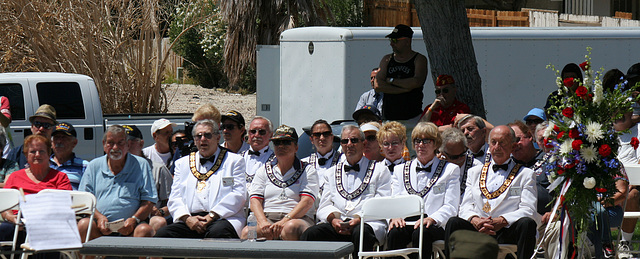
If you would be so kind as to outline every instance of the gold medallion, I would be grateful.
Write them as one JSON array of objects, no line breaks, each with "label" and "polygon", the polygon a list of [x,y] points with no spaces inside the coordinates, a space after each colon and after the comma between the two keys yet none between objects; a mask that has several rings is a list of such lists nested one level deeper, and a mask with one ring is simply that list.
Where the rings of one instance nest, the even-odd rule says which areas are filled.
[{"label": "gold medallion", "polygon": [[197,186],[197,192],[199,193],[203,191],[206,186],[206,181],[198,181]]},{"label": "gold medallion", "polygon": [[484,206],[483,206],[482,210],[487,213],[490,213],[491,209],[491,207],[489,203],[487,202],[489,201],[485,202]]}]

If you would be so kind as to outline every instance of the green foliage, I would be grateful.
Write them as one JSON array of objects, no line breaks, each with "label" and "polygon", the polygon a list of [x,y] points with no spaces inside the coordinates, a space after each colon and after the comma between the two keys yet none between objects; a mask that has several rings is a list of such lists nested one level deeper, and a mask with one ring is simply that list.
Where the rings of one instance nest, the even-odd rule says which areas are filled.
[{"label": "green foliage", "polygon": [[325,0],[325,4],[330,10],[333,16],[333,17],[328,19],[327,23],[331,26],[344,27],[359,27],[364,26],[363,11],[363,0]]}]

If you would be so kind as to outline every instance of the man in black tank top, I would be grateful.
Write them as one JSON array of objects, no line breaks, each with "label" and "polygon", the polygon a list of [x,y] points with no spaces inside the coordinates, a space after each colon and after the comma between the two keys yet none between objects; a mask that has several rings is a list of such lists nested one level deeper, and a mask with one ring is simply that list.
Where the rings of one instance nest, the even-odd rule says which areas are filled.
[{"label": "man in black tank top", "polygon": [[393,53],[384,56],[380,63],[380,70],[376,77],[378,85],[376,91],[384,93],[383,102],[383,119],[388,120],[410,120],[416,118],[415,122],[408,122],[415,125],[422,111],[423,87],[427,74],[427,60],[425,56],[412,50],[411,45],[413,30],[407,25],[400,24],[395,27],[392,33],[386,36],[390,41],[390,45],[393,49]]}]

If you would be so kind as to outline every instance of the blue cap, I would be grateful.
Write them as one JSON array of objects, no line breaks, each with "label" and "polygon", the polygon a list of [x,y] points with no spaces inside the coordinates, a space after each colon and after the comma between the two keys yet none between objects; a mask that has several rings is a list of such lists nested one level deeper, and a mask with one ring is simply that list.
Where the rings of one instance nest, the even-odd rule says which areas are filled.
[{"label": "blue cap", "polygon": [[546,121],[546,116],[544,110],[539,108],[534,108],[530,110],[527,115],[523,117],[524,122],[525,121],[531,116],[535,116],[541,119]]}]

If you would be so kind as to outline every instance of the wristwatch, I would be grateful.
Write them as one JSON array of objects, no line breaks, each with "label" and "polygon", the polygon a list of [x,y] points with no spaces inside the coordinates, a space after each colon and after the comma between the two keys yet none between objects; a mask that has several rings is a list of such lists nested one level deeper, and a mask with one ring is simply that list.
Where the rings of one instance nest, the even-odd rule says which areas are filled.
[{"label": "wristwatch", "polygon": [[134,218],[137,224],[140,224],[141,220],[137,217],[134,215],[130,218]]},{"label": "wristwatch", "polygon": [[214,221],[218,220],[219,219],[219,215],[216,213],[212,211],[211,212],[210,210],[209,215],[213,220]]}]

